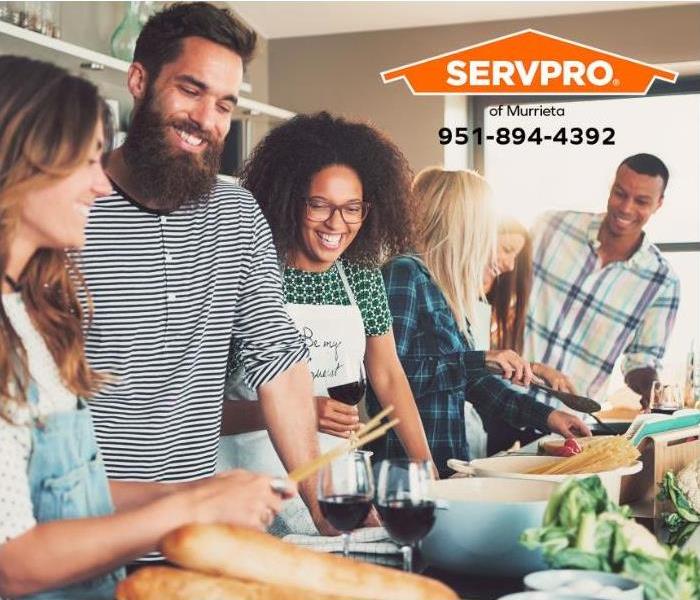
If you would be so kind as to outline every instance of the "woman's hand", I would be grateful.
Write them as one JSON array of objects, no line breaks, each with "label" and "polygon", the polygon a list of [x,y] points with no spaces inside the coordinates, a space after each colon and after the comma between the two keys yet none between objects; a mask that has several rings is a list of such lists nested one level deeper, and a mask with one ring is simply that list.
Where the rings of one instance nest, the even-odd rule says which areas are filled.
[{"label": "woman's hand", "polygon": [[547,425],[551,432],[559,434],[566,438],[579,437],[587,437],[592,435],[588,427],[580,418],[573,414],[564,411],[554,410],[549,415],[547,421]]},{"label": "woman's hand", "polygon": [[519,385],[529,386],[533,374],[529,362],[525,361],[522,357],[512,350],[491,350],[485,352],[485,361],[497,363],[502,369],[504,373],[504,377]]},{"label": "woman's hand", "polygon": [[357,406],[351,406],[328,397],[318,396],[316,398],[318,418],[318,427],[319,431],[329,434],[341,437],[349,437],[351,432],[355,431],[360,428],[359,412]]},{"label": "woman's hand", "polygon": [[[271,477],[237,469],[225,472],[203,480],[180,494],[187,495],[190,503],[192,521],[203,523],[226,523],[265,531],[281,508],[282,501],[297,494],[296,484],[285,479],[275,480]],[[286,489],[281,488],[281,483],[285,483]]]},{"label": "woman's hand", "polygon": [[532,372],[538,377],[544,380],[547,385],[556,391],[559,391],[576,394],[575,388],[569,378],[559,371],[549,366],[538,363],[532,363]]}]

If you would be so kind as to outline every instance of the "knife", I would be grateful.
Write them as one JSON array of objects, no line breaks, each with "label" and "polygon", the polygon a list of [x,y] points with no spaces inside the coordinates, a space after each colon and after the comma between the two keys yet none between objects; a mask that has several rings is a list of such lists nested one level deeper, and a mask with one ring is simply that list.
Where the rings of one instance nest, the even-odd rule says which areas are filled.
[{"label": "knife", "polygon": [[[563,391],[556,390],[546,385],[542,379],[533,375],[533,379],[530,384],[530,387],[541,390],[559,399],[565,405],[573,410],[588,414],[604,429],[609,433],[613,435],[617,435],[616,431],[598,418],[595,413],[599,412],[602,408],[598,402],[590,398]],[[504,377],[505,373],[501,365],[493,361],[486,361],[486,369],[490,372]]]}]

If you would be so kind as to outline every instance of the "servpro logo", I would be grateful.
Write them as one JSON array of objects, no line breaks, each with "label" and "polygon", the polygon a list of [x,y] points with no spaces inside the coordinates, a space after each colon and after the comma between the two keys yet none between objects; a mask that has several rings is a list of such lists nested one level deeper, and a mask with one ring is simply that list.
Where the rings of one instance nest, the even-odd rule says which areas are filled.
[{"label": "servpro logo", "polygon": [[645,95],[655,78],[675,82],[677,73],[534,30],[529,29],[383,72],[381,76],[384,84],[404,78],[413,94],[426,95],[436,94],[541,95],[609,95],[614,94]]}]

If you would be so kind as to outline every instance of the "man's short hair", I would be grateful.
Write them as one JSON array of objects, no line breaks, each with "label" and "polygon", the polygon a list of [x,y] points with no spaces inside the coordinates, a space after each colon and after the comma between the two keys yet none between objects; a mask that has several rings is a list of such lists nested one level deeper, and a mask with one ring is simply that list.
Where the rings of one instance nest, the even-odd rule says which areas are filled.
[{"label": "man's short hair", "polygon": [[181,53],[183,40],[188,37],[201,37],[230,49],[240,56],[244,65],[251,60],[256,46],[257,34],[236,17],[227,9],[219,8],[207,2],[190,2],[175,4],[152,16],[145,25],[137,41],[134,54],[134,61],[142,64],[148,73],[150,82],[155,81],[164,65],[176,60]]},{"label": "man's short hair", "polygon": [[669,173],[668,169],[662,160],[652,154],[640,153],[631,156],[622,161],[620,167],[625,165],[637,173],[654,177],[659,176],[663,179],[662,196],[666,188],[669,178]]}]

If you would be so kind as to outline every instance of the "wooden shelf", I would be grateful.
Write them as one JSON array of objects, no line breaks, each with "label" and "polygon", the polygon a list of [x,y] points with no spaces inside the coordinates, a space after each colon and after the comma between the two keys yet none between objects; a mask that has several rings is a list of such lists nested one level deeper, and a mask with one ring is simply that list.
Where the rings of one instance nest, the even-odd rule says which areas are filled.
[{"label": "wooden shelf", "polygon": [[[61,40],[53,38],[4,22],[0,21],[0,54],[13,54],[26,56],[54,63],[73,72],[80,73],[98,85],[106,96],[124,99],[126,95],[124,74],[128,71],[129,63],[99,52]],[[295,116],[293,112],[245,97],[241,95],[238,107],[255,115],[262,114],[278,119],[285,120]],[[241,92],[249,94],[252,90],[250,83],[243,82]]]}]

